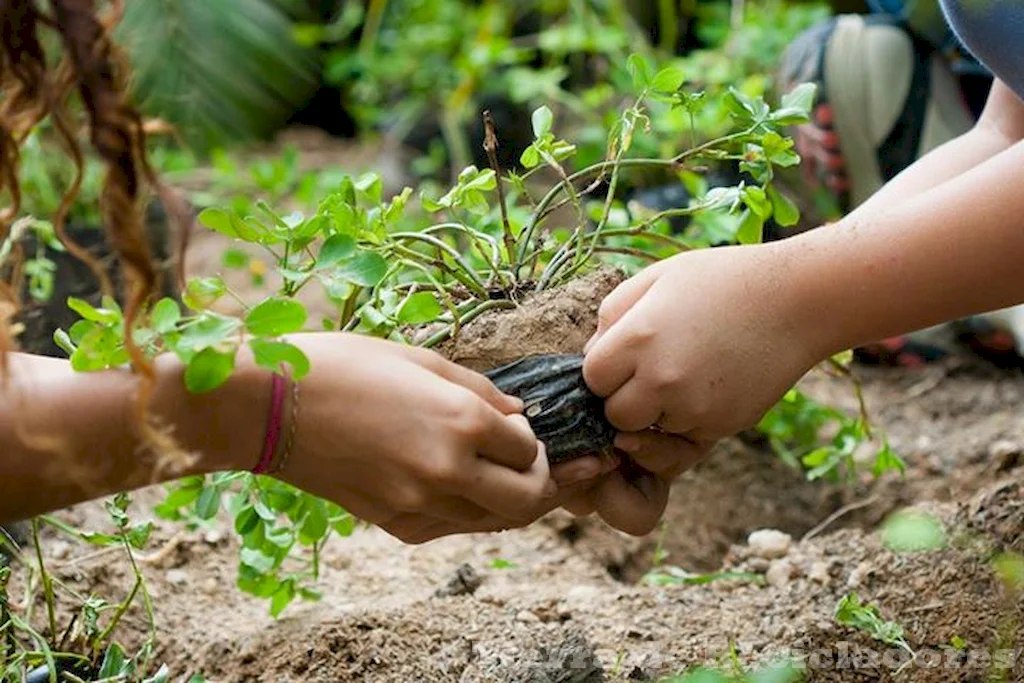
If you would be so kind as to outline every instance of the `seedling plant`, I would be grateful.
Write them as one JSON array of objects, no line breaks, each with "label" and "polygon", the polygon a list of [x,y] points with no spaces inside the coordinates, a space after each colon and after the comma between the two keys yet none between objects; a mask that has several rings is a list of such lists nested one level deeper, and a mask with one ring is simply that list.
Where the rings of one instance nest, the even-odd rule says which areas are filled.
[{"label": "seedling plant", "polygon": [[[500,168],[496,158],[501,135],[487,116],[487,151],[492,168],[466,167],[445,194],[422,192],[416,201],[412,188],[386,198],[380,176],[344,177],[311,214],[279,212],[266,202],[256,201],[250,214],[230,207],[206,209],[199,217],[204,226],[261,252],[269,263],[278,291],[260,302],[245,301],[217,276],[191,279],[183,294],[184,309],[171,298],[156,302],[143,324],[130,331],[136,344],[151,355],[173,352],[186,364],[185,382],[191,392],[212,392],[232,375],[239,347],[247,345],[260,365],[277,372],[285,364],[298,380],[311,371],[309,360],[286,337],[311,327],[307,307],[297,298],[314,286],[334,305],[334,314],[313,323],[326,330],[342,330],[435,348],[486,312],[514,308],[528,294],[556,288],[597,263],[609,262],[631,271],[683,251],[722,242],[723,229],[730,242],[749,244],[759,242],[768,218],[789,226],[800,217],[794,204],[773,185],[777,170],[800,162],[784,128],[806,121],[815,96],[813,85],[800,86],[774,106],[732,88],[723,96],[730,128],[724,134],[662,158],[631,155],[636,140],[650,133],[651,111],[700,111],[706,99],[688,88],[683,70],[671,67],[655,71],[644,57],[632,56],[627,69],[636,94],[610,130],[604,160],[575,170],[570,166],[577,147],[558,136],[553,111],[543,106],[531,117],[535,139],[522,155],[520,172]],[[350,535],[356,523],[344,510],[271,479],[240,473],[188,478],[173,487],[158,513],[194,526],[209,523],[223,506],[242,539],[238,584],[243,590],[268,600],[275,615],[297,598],[317,600],[314,584],[320,573],[320,552],[331,535]],[[747,178],[734,187],[707,189],[686,206],[638,216],[624,210],[618,191],[624,176],[639,172],[697,175],[709,162],[738,162]],[[124,316],[112,300],[99,307],[71,300],[82,320],[56,336],[77,371],[96,371],[127,363]],[[812,416],[800,432],[786,433],[777,425],[787,423],[785,403],[776,419],[774,439],[804,457],[817,445],[817,427],[834,420],[851,432],[825,451],[845,453],[865,430],[864,422],[833,413]],[[234,248],[225,255],[225,266],[251,269],[254,256]],[[244,313],[230,316],[214,309],[219,299],[231,298]],[[674,234],[667,220],[681,215],[694,219],[685,233]],[[845,459],[818,454],[837,469]]]}]

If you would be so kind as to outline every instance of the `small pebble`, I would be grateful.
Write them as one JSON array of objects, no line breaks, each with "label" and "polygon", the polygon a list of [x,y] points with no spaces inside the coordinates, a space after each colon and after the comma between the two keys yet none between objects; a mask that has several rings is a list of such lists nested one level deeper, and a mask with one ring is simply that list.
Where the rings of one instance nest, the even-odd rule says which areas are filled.
[{"label": "small pebble", "polygon": [[206,594],[213,595],[217,594],[222,588],[221,582],[214,578],[209,578],[204,581],[201,587]]},{"label": "small pebble", "polygon": [[850,589],[861,587],[869,576],[873,573],[873,569],[869,563],[865,562],[861,562],[851,573],[848,579],[847,584]]},{"label": "small pebble", "polygon": [[828,585],[831,581],[831,577],[829,565],[828,563],[819,561],[812,564],[807,574],[809,579],[817,583],[824,585]]},{"label": "small pebble", "polygon": [[435,593],[435,597],[451,597],[474,594],[483,582],[482,578],[476,571],[472,565],[467,563],[460,566],[448,580],[445,585],[441,586]]},{"label": "small pebble", "polygon": [[183,570],[179,569],[172,569],[167,571],[165,577],[168,582],[177,586],[181,586],[187,583],[188,579],[187,573]]},{"label": "small pebble", "polygon": [[789,562],[785,560],[775,560],[771,565],[766,574],[766,578],[769,584],[776,588],[782,588],[788,585],[794,576],[794,566]]},{"label": "small pebble", "polygon": [[772,529],[764,529],[752,533],[748,538],[748,545],[755,556],[770,560],[784,557],[790,550],[793,540],[791,536],[780,531]]},{"label": "small pebble", "polygon": [[748,570],[755,573],[766,573],[768,570],[771,564],[770,560],[758,557],[750,560],[745,564]]},{"label": "small pebble", "polygon": [[49,553],[52,558],[58,560],[63,560],[67,558],[70,553],[71,546],[68,542],[62,541],[54,541],[49,548]]},{"label": "small pebble", "polygon": [[577,585],[570,589],[566,594],[564,598],[565,603],[570,607],[575,608],[582,608],[590,606],[596,600],[600,597],[601,591],[598,587],[589,585]]},{"label": "small pebble", "polygon": [[209,529],[204,535],[204,541],[210,545],[218,545],[226,537],[223,531],[219,529]]},{"label": "small pebble", "polygon": [[1019,461],[1021,456],[1024,452],[1020,444],[1006,439],[993,442],[988,449],[988,457],[991,462],[995,463],[1000,470],[1005,470],[1012,469]]},{"label": "small pebble", "polygon": [[536,624],[541,622],[540,618],[533,612],[528,610],[522,610],[516,614],[516,620],[522,623],[532,624]]}]

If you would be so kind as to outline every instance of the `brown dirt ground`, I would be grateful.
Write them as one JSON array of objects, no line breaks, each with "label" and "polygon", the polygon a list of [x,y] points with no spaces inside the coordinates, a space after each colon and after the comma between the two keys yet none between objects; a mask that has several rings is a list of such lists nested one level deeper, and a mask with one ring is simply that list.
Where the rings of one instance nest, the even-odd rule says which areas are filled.
[{"label": "brown dirt ground", "polygon": [[[874,482],[869,477],[845,486],[809,482],[766,452],[736,440],[724,443],[710,460],[683,477],[673,491],[661,539],[670,563],[693,571],[772,569],[773,582],[721,581],[701,586],[652,587],[637,581],[651,565],[659,535],[630,539],[595,520],[555,513],[526,529],[502,534],[449,538],[418,547],[405,546],[376,529],[365,529],[324,549],[323,601],[291,607],[280,620],[269,618],[265,605],[236,590],[237,544],[226,524],[191,532],[157,520],[151,552],[141,561],[154,595],[160,632],[160,659],[172,667],[176,678],[202,672],[212,681],[298,681],[323,682],[490,681],[524,683],[653,680],[697,664],[721,659],[733,647],[742,663],[766,662],[784,653],[812,653],[808,678],[813,681],[985,681],[987,671],[975,662],[956,661],[957,668],[926,668],[927,659],[897,675],[886,663],[849,669],[849,656],[888,650],[832,620],[836,602],[852,589],[905,626],[910,646],[927,654],[959,637],[975,651],[1019,646],[1024,602],[1004,589],[989,567],[993,549],[1024,550],[1020,532],[1024,521],[1024,383],[1020,376],[961,361],[917,371],[862,370],[866,393],[876,421],[908,464],[907,477]],[[574,285],[569,293],[541,295],[529,312],[488,316],[443,352],[468,365],[484,368],[531,352],[578,350],[591,334],[598,301],[618,280],[604,271]],[[117,598],[129,587],[129,577],[115,556],[48,538],[45,548],[57,576],[72,589]],[[894,555],[883,548],[875,530],[888,513],[904,505],[923,505],[946,523],[957,541],[950,550],[919,555]],[[772,563],[751,557],[744,538],[763,527],[784,530],[798,539],[783,560]],[[816,373],[804,381],[810,393],[851,409],[856,405],[848,384]],[[220,241],[206,236],[193,241],[189,270],[208,274],[218,270]],[[483,578],[475,594],[440,598],[433,593],[467,563]],[[69,521],[102,528],[106,516],[98,502],[61,513]],[[141,637],[144,621],[136,610],[127,614],[125,637]],[[834,513],[849,510],[811,539],[798,540]],[[142,509],[162,495],[152,488],[136,495]],[[1024,664],[1016,663],[1003,680],[1024,680]],[[490,563],[500,558],[515,567],[494,570]],[[244,273],[231,284],[245,289]]]},{"label": "brown dirt ground", "polygon": [[[896,676],[888,658],[867,669],[840,668],[854,656],[888,653],[886,648],[832,621],[834,606],[851,589],[880,606],[885,617],[904,624],[910,645],[934,658],[955,635],[974,648],[995,649],[1016,640],[1024,603],[1004,591],[987,562],[993,548],[1021,549],[1024,431],[1020,406],[1024,385],[1019,376],[956,364],[919,371],[864,371],[866,390],[876,420],[909,463],[907,478],[840,486],[809,482],[765,452],[736,441],[726,442],[709,461],[684,477],[671,497],[663,540],[669,563],[697,571],[723,568],[762,572],[772,565],[751,556],[743,541],[754,529],[777,528],[799,537],[844,505],[863,505],[814,538],[792,546],[781,571],[787,577],[766,586],[735,580],[700,586],[651,587],[636,581],[650,565],[657,537],[627,538],[596,521],[555,513],[527,529],[498,535],[451,538],[418,547],[405,547],[379,530],[363,530],[326,548],[322,603],[294,606],[277,622],[265,614],[266,606],[239,593],[234,586],[237,547],[223,527],[184,533],[158,521],[156,537],[164,547],[144,563],[155,594],[161,634],[161,658],[182,673],[202,672],[215,681],[561,681],[649,680],[719,658],[733,646],[743,662],[765,662],[784,653],[811,653],[810,681],[911,680],[915,681],[984,680],[984,670],[962,658],[957,669],[912,667]],[[898,557],[883,549],[875,531],[878,521],[898,506],[921,503],[944,520],[962,541],[949,551]],[[61,579],[79,590],[105,593],[128,586],[120,564],[51,542]],[[484,579],[476,594],[442,598],[433,595],[465,563]],[[824,376],[811,376],[804,383],[814,394],[854,407],[848,385]],[[93,503],[66,513],[79,523],[103,519],[100,508]],[[479,322],[490,338],[504,321]],[[1007,680],[1024,680],[1024,664],[1016,664]],[[515,564],[511,570],[490,568],[498,557]],[[141,616],[132,613],[129,631],[142,628]],[[144,491],[139,499],[152,502],[160,492]],[[540,307],[559,310],[546,295]]]}]

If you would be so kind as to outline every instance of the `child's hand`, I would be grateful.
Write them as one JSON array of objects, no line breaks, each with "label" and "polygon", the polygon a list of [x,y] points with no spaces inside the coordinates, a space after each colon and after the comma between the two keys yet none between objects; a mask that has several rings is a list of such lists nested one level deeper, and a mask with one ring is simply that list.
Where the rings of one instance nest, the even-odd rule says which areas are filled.
[{"label": "child's hand", "polygon": [[819,358],[803,329],[798,305],[783,294],[786,271],[783,258],[772,246],[715,249],[684,254],[651,267],[617,288],[601,305],[598,332],[588,345],[584,373],[588,386],[605,399],[608,418],[620,432],[615,446],[629,457],[624,465],[565,506],[582,515],[597,511],[609,524],[629,533],[645,534],[655,527],[664,509],[671,481],[706,457],[714,441],[752,426]]},{"label": "child's hand", "polygon": [[562,505],[578,517],[597,512],[606,523],[629,534],[641,536],[653,530],[663,515],[672,482],[681,474],[705,458],[712,443],[694,443],[683,437],[649,431],[641,434],[621,435],[618,440],[619,446],[629,448],[629,455],[621,459],[618,469],[583,487],[581,491],[566,491],[570,498]]},{"label": "child's hand", "polygon": [[714,441],[756,424],[765,412],[820,358],[810,341],[813,325],[802,325],[797,303],[787,294],[785,261],[773,245],[713,249],[680,255],[652,267],[620,286],[602,303],[598,333],[590,343],[583,371],[590,389],[607,400],[606,412],[613,425],[624,433],[638,433],[653,427],[698,441]]},{"label": "child's hand", "polygon": [[293,340],[311,358],[315,371],[303,382],[294,454],[280,476],[298,487],[331,500],[407,542],[416,543],[455,533],[498,530],[525,525],[558,505],[557,488],[550,475],[545,453],[521,413],[521,402],[498,391],[485,377],[449,362],[436,353],[354,335],[321,333],[297,336]]}]

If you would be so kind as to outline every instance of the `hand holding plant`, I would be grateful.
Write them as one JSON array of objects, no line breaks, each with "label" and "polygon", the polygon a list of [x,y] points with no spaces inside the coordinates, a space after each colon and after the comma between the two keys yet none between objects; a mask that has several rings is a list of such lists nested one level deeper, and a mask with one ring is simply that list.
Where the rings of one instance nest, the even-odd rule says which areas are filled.
[{"label": "hand holding plant", "polygon": [[453,533],[501,530],[529,523],[554,506],[545,504],[556,493],[544,452],[530,430],[519,401],[501,393],[482,376],[454,364],[430,351],[350,334],[308,334],[292,339],[319,369],[304,380],[294,454],[280,477],[293,485],[330,500],[406,542],[419,543]]}]

